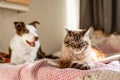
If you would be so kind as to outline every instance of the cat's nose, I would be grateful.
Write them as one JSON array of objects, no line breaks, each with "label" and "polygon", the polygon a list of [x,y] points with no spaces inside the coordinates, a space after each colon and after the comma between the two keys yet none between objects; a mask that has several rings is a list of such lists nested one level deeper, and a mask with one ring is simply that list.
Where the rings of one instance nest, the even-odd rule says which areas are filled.
[{"label": "cat's nose", "polygon": [[34,39],[36,42],[39,38],[40,37],[34,37]]}]

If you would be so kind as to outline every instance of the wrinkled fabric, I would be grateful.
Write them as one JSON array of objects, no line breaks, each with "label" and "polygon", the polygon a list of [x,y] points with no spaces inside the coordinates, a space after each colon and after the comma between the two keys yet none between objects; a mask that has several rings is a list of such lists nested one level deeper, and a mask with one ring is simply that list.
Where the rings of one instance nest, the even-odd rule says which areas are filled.
[{"label": "wrinkled fabric", "polygon": [[57,67],[50,64],[43,60],[41,60],[35,63],[27,63],[19,65],[4,64],[0,64],[0,80],[90,80],[88,79],[97,80],[119,80],[120,78],[120,65],[119,61],[114,61],[108,64],[98,63],[92,63],[91,66],[92,69],[90,70],[82,70],[71,68],[67,68],[61,69]]}]

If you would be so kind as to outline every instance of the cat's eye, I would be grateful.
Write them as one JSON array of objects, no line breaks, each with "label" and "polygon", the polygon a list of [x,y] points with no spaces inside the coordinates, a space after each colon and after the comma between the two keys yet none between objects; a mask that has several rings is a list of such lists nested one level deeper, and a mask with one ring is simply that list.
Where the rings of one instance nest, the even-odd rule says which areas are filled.
[{"label": "cat's eye", "polygon": [[65,46],[69,46],[70,44],[70,42],[69,41],[65,41],[63,42],[67,45]]},{"label": "cat's eye", "polygon": [[64,43],[69,44],[69,41],[66,41],[65,39]]},{"label": "cat's eye", "polygon": [[82,42],[79,44],[79,47],[83,47],[85,44],[86,43]]},{"label": "cat's eye", "polygon": [[81,44],[81,48],[82,47],[86,44],[82,43],[84,44]]}]

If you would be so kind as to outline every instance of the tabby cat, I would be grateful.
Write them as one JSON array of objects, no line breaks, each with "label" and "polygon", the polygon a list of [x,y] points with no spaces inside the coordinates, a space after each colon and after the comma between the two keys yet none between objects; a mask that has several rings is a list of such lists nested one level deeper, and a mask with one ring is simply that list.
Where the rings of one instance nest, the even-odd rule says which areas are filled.
[{"label": "tabby cat", "polygon": [[93,28],[91,27],[87,30],[80,29],[74,30],[73,29],[71,30],[67,28],[66,27],[67,32],[66,36],[65,36],[62,48],[62,52],[60,57],[59,64],[61,68],[66,68],[71,67],[73,68],[84,69],[82,70],[86,69],[90,69],[89,63],[100,60],[100,59],[104,58],[104,54],[100,50],[96,48],[91,44],[91,40],[93,31]]}]

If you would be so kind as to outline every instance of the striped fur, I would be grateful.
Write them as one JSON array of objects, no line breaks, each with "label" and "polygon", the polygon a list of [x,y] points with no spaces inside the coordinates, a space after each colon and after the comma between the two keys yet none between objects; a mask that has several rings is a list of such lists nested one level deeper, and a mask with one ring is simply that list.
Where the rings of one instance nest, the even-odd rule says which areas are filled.
[{"label": "striped fur", "polygon": [[93,29],[92,27],[87,30],[68,30],[67,28],[67,33],[64,39],[64,42],[63,43],[61,56],[59,62],[61,68],[65,68],[70,67],[82,69],[88,69],[91,67],[88,64],[92,62],[97,61],[103,58],[104,58],[104,54],[98,49],[92,46],[90,38],[91,40],[92,36]]}]

